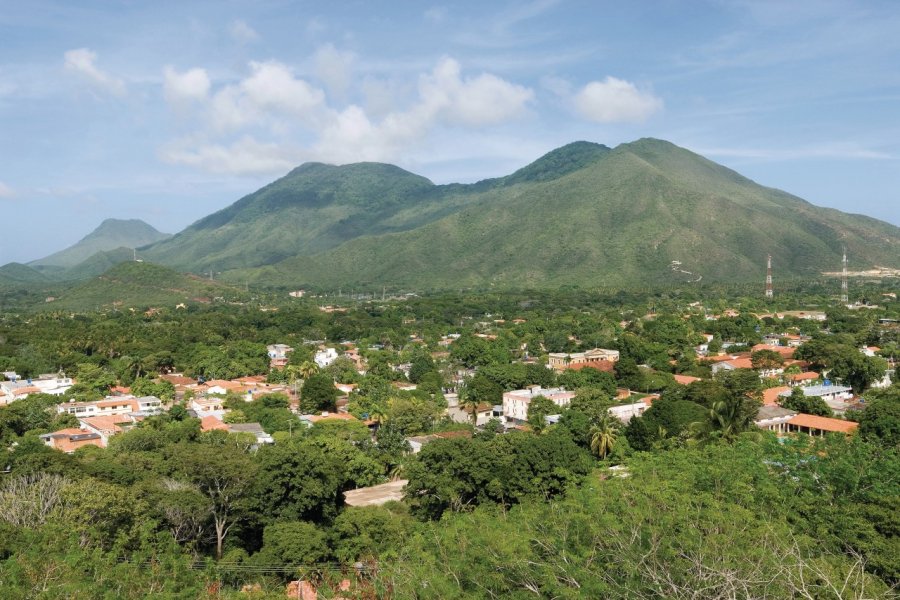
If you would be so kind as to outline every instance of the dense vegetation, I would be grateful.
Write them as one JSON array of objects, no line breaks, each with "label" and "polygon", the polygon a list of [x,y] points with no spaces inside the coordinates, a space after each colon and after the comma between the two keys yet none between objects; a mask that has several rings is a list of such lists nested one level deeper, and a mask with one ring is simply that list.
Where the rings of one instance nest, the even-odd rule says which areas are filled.
[{"label": "dense vegetation", "polygon": [[[348,597],[423,598],[533,597],[688,598],[770,597],[883,598],[900,582],[900,387],[868,389],[898,349],[900,306],[882,294],[897,287],[869,286],[855,291],[887,303],[879,310],[847,311],[813,289],[781,295],[774,305],[722,290],[705,296],[694,289],[601,295],[577,290],[414,297],[399,301],[343,302],[346,312],[323,312],[314,300],[197,304],[146,311],[0,313],[0,368],[28,377],[63,369],[79,382],[65,398],[36,394],[0,409],[0,442],[6,450],[0,482],[0,596],[13,598],[284,597],[285,582],[299,578],[317,581],[323,594],[344,577],[353,583]],[[289,396],[274,393],[249,403],[234,395],[225,398],[230,422],[258,422],[276,441],[258,448],[249,434],[204,431],[180,404],[111,439],[108,448],[86,447],[68,455],[45,447],[37,435],[75,424],[53,410],[60,400],[100,398],[114,383],[171,400],[175,390],[157,377],[175,371],[214,379],[259,374],[300,388],[300,404],[310,412],[334,408],[335,382],[358,384],[349,399],[350,412],[380,423],[374,439],[363,422],[321,422],[306,430],[291,411]],[[747,369],[714,376],[693,352],[703,333],[744,348],[787,331],[810,335],[797,353],[859,387],[867,401],[856,436],[778,441],[751,424],[765,382]],[[502,433],[494,422],[480,428],[443,419],[446,391],[455,388],[464,407],[498,403],[501,392],[530,385],[564,385],[578,392],[567,410],[536,399],[529,414],[530,430]],[[587,369],[557,375],[541,365],[547,352],[584,350],[598,346],[618,349],[622,356],[613,374]],[[343,491],[396,478],[409,479],[405,501],[352,509],[343,504]],[[662,395],[645,414],[624,427],[606,413],[618,386]],[[369,364],[363,376],[346,357],[321,370],[311,363],[314,347],[354,341]],[[827,310],[825,323],[754,315],[797,306]],[[278,342],[295,347],[285,370],[269,372],[265,345]],[[405,437],[451,430],[464,433],[430,443],[413,456]],[[676,372],[705,378],[687,387],[674,383]],[[862,356],[861,345],[879,346],[879,357]],[[414,391],[399,391],[391,381],[416,382]],[[559,411],[556,425],[543,418]]]}]

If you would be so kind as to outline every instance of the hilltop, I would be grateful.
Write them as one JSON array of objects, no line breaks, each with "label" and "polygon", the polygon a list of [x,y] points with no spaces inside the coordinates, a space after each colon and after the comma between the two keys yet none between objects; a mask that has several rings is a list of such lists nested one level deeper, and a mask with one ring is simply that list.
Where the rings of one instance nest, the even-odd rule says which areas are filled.
[{"label": "hilltop", "polygon": [[123,220],[117,219],[106,219],[98,227],[75,244],[67,248],[40,259],[30,262],[29,266],[41,269],[52,275],[64,274],[64,269],[74,267],[99,252],[109,251],[122,247],[133,249],[169,238],[170,234],[162,233],[140,219]]},{"label": "hilltop", "polygon": [[237,291],[228,285],[194,276],[183,274],[162,266],[144,262],[124,262],[111,268],[98,277],[80,284],[64,292],[56,301],[43,305],[46,310],[92,310],[109,306],[139,308],[165,306],[173,308],[180,303],[208,303],[218,296],[233,296]]}]

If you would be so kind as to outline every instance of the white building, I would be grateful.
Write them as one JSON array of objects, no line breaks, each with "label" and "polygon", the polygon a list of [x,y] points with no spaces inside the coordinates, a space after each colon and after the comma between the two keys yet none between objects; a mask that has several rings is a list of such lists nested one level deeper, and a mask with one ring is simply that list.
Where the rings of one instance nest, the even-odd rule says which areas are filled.
[{"label": "white building", "polygon": [[534,386],[527,389],[510,391],[503,394],[503,415],[507,422],[516,424],[525,423],[527,419],[530,402],[537,396],[544,396],[561,408],[567,407],[575,395],[575,391],[568,391],[563,388],[554,388],[544,389],[539,386]]},{"label": "white building", "polygon": [[338,358],[338,354],[334,348],[325,348],[327,349],[316,352],[314,357],[314,361],[320,368],[324,368],[330,365]]}]

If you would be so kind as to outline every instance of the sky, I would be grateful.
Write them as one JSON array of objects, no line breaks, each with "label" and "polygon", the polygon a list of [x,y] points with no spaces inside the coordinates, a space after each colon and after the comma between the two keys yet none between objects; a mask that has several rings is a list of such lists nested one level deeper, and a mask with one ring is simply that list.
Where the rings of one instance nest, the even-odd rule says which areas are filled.
[{"label": "sky", "polygon": [[33,261],[78,241],[107,218],[139,218],[170,234],[280,177],[303,162],[388,161],[440,183],[467,182],[508,174],[556,147],[581,139],[613,146],[645,137],[666,139],[734,169],[763,185],[782,189],[816,204],[900,223],[900,4],[895,1],[569,0],[493,2],[220,0],[94,1],[0,0],[0,207],[6,220],[0,240],[0,263]]}]

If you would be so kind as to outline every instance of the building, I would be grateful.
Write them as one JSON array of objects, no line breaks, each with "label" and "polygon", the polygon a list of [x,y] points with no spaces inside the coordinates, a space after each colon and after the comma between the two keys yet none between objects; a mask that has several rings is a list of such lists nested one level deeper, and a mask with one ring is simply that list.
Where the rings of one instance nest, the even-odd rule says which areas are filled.
[{"label": "building", "polygon": [[618,361],[620,354],[618,350],[614,350],[595,348],[586,352],[572,353],[549,353],[548,367],[557,371],[562,371],[582,363],[614,363]]},{"label": "building", "polygon": [[847,435],[852,434],[858,427],[858,423],[831,418],[804,414],[800,413],[791,418],[786,427],[788,432],[804,433],[812,436],[816,435],[820,436],[826,433],[841,433]]},{"label": "building", "polygon": [[364,488],[358,488],[344,492],[345,503],[349,506],[378,506],[390,501],[402,501],[404,494],[404,489],[409,480],[399,479],[390,482]]},{"label": "building", "polygon": [[509,424],[521,424],[527,422],[528,408],[532,399],[538,396],[544,396],[561,408],[568,406],[575,395],[575,391],[568,391],[563,388],[554,388],[544,389],[539,386],[534,386],[527,389],[510,391],[503,394],[502,404],[503,408],[503,416]]},{"label": "building", "polygon": [[[851,388],[847,386],[833,385],[809,385],[800,387],[806,397],[816,397],[820,398],[836,413],[841,414],[847,410],[850,406],[850,402],[854,397]],[[790,395],[791,391],[784,391],[779,394],[780,397],[786,397]]]},{"label": "building", "polygon": [[[450,393],[445,396],[448,405],[446,413],[454,422],[461,423],[472,423],[472,410],[461,407],[459,403],[458,395],[454,393]],[[489,403],[480,403],[475,410],[475,419],[474,424],[477,426],[482,426],[495,417],[494,406]]]},{"label": "building", "polygon": [[314,361],[319,368],[325,368],[334,362],[338,357],[337,351],[333,348],[326,348],[316,352],[314,356]]},{"label": "building", "polygon": [[270,368],[282,368],[287,365],[289,359],[288,354],[294,350],[293,348],[284,344],[273,344],[267,346],[267,350],[270,361]]},{"label": "building", "polygon": [[79,448],[86,446],[91,446],[104,447],[104,443],[99,434],[95,432],[77,428],[67,428],[52,433],[44,434],[39,436],[47,446],[68,454],[72,454]]},{"label": "building", "polygon": [[775,405],[765,405],[760,408],[754,421],[757,427],[765,430],[772,431],[778,434],[783,434],[788,432],[788,424],[792,418],[798,414],[798,412]]},{"label": "building", "polygon": [[7,381],[0,381],[0,405],[8,404],[14,401],[22,399],[33,393],[41,393],[53,395],[63,395],[74,385],[74,381],[62,373],[56,374],[43,374],[33,379],[27,378],[23,380],[14,372],[6,372]]},{"label": "building", "polygon": [[108,415],[79,418],[79,424],[82,430],[91,433],[95,433],[101,438],[101,447],[107,447],[109,438],[131,428],[138,421],[133,415],[127,414],[120,414],[118,415]]},{"label": "building", "polygon": [[472,434],[469,430],[458,430],[456,431],[449,431],[426,435],[408,437],[406,440],[409,443],[411,452],[415,454],[421,451],[422,447],[434,441],[442,439],[450,439],[460,437],[471,438]]},{"label": "building", "polygon": [[639,417],[650,407],[650,403],[646,399],[642,399],[637,402],[613,405],[608,410],[609,414],[613,416],[622,422],[627,424],[633,417]]}]

